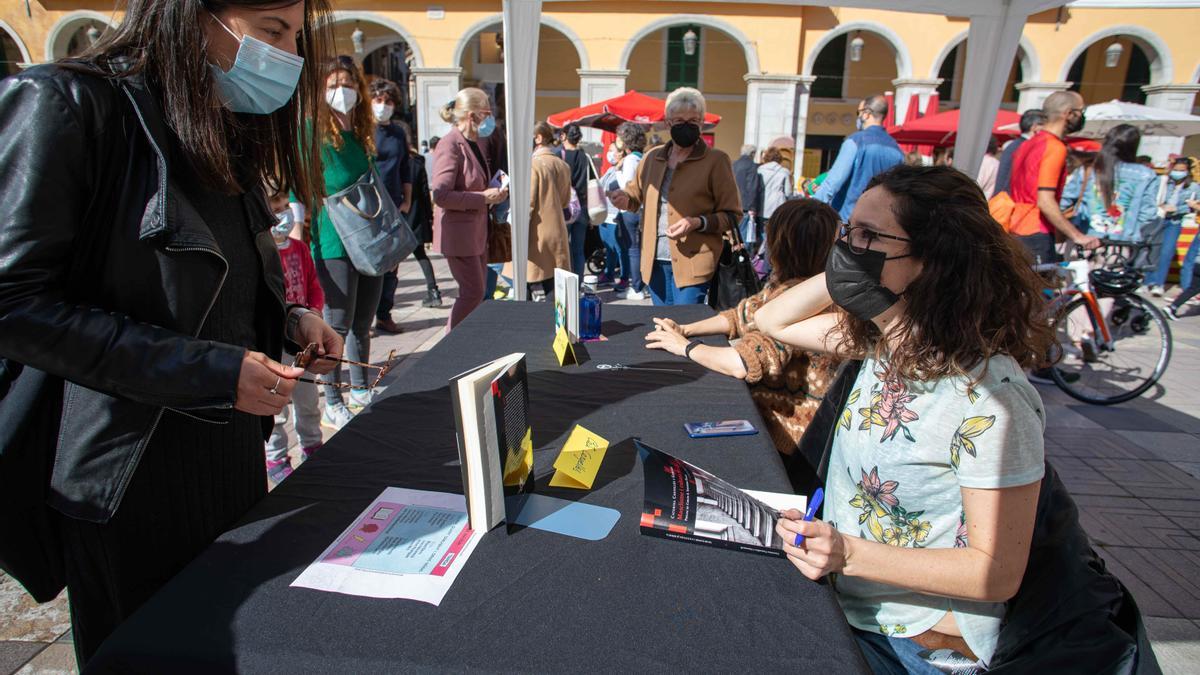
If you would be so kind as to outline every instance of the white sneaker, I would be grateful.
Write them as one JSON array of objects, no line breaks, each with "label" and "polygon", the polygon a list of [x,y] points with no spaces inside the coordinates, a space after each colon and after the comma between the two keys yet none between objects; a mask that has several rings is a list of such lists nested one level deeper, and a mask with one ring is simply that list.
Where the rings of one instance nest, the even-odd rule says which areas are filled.
[{"label": "white sneaker", "polygon": [[368,389],[351,389],[348,399],[347,407],[351,409],[360,409],[364,408],[372,402],[375,392]]},{"label": "white sneaker", "polygon": [[1149,287],[1150,294],[1155,297],[1163,297],[1164,294],[1163,287],[1158,285],[1153,285]]},{"label": "white sneaker", "polygon": [[338,431],[347,424],[353,418],[353,414],[348,410],[344,403],[336,402],[324,406],[321,423],[326,426]]},{"label": "white sneaker", "polygon": [[630,288],[624,293],[623,298],[627,300],[642,300],[646,297],[644,291],[640,291]]}]

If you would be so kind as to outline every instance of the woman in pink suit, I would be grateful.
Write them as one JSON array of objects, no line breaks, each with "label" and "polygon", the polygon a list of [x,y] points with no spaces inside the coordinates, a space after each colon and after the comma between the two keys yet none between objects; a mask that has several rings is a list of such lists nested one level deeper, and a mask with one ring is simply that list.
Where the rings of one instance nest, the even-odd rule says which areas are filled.
[{"label": "woman in pink suit", "polygon": [[440,141],[435,151],[435,172],[431,180],[434,205],[434,248],[446,257],[451,273],[458,285],[458,295],[452,307],[447,329],[451,330],[482,302],[486,283],[486,253],[488,210],[490,206],[504,201],[508,195],[507,189],[489,188],[492,171],[477,143],[478,138],[488,136],[496,129],[487,94],[478,88],[465,88],[441,110],[442,119],[454,126]]}]

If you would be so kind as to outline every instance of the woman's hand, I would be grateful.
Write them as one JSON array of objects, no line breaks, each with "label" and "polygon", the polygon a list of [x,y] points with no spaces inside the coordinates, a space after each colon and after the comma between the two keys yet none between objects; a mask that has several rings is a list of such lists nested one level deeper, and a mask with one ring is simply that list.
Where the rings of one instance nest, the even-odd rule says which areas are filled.
[{"label": "woman's hand", "polygon": [[657,330],[658,329],[675,332],[685,337],[689,337],[691,334],[686,324],[682,326],[672,319],[668,318],[652,318]]},{"label": "woman's hand", "polygon": [[501,203],[507,199],[509,194],[507,188],[488,188],[482,192],[486,204],[490,206]]},{"label": "woman's hand", "polygon": [[608,192],[607,196],[610,202],[618,209],[624,211],[629,211],[630,200],[628,194],[623,191],[625,190],[617,189]]},{"label": "woman's hand", "polygon": [[[803,520],[803,515],[799,510],[791,509],[781,513],[782,517],[777,521],[776,532],[784,540],[783,549],[788,558],[797,569],[808,578],[815,581],[831,573],[840,572],[845,567],[847,558],[847,538],[827,522],[816,520],[807,522]],[[800,547],[794,545],[797,534],[803,534],[805,538]]]},{"label": "woman's hand", "polygon": [[304,369],[282,365],[272,360],[263,353],[249,350],[244,355],[239,375],[237,392],[234,408],[245,413],[264,416],[278,414],[289,402],[291,392],[296,383],[295,379],[304,373]]},{"label": "woman's hand", "polygon": [[677,239],[691,232],[699,229],[701,225],[701,220],[697,217],[685,217],[680,219],[668,227],[665,234],[670,238]]},{"label": "woman's hand", "polygon": [[[329,356],[335,358],[341,358],[344,350],[344,339],[315,312],[307,312],[302,316],[296,329],[295,341],[302,346],[314,343],[318,345],[317,354],[321,356]],[[315,374],[322,375],[331,372],[341,364],[329,359],[313,359],[308,366],[308,370]]]},{"label": "woman's hand", "polygon": [[[655,318],[656,329],[645,336],[647,349],[660,349],[679,356],[684,356],[686,348],[689,343],[688,339],[678,330],[678,326],[673,321]],[[666,327],[669,321],[672,327]]]}]

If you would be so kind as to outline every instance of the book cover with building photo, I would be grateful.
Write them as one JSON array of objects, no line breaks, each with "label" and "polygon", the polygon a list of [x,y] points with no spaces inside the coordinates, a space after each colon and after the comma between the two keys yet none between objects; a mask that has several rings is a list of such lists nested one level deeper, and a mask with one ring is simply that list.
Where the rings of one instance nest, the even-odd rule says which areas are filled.
[{"label": "book cover with building photo", "polygon": [[636,440],[643,463],[645,482],[644,508],[641,519],[641,532],[645,535],[779,557],[783,557],[782,542],[775,529],[781,510],[791,508],[803,511],[806,503],[805,496],[743,490],[696,466]]}]

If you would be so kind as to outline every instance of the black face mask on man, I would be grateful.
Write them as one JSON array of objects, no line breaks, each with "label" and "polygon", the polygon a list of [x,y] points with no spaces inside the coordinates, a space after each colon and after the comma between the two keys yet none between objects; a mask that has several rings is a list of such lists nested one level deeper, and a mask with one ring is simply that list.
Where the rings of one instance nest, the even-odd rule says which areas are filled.
[{"label": "black face mask on man", "polygon": [[906,257],[908,255],[889,258],[884,252],[867,250],[860,254],[853,252],[847,242],[838,239],[828,257],[825,271],[827,288],[834,303],[862,321],[870,321],[881,314],[899,301],[899,295],[882,285],[881,278],[883,267],[887,260]]},{"label": "black face mask on man", "polygon": [[1086,122],[1086,117],[1084,112],[1080,111],[1078,117],[1074,119],[1069,119],[1066,124],[1064,129],[1067,134],[1073,134],[1082,130]]},{"label": "black face mask on man", "polygon": [[670,128],[670,134],[673,142],[680,147],[691,147],[700,139],[701,133],[700,129],[697,125],[686,122],[674,124]]}]

